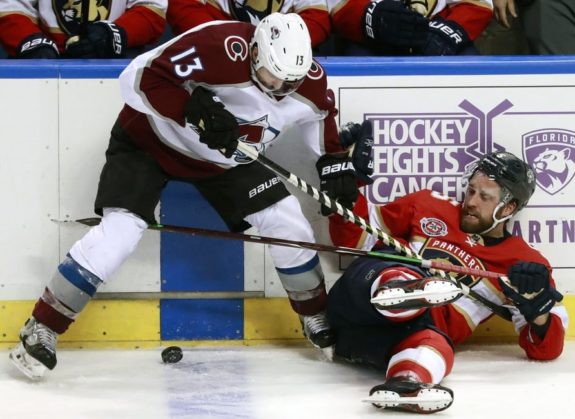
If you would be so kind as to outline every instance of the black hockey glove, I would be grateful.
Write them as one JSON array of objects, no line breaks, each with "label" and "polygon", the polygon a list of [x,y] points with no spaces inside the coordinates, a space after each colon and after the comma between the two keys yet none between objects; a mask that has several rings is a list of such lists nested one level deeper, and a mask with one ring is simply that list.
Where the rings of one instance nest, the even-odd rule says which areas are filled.
[{"label": "black hockey glove", "polygon": [[17,54],[15,58],[22,59],[54,59],[59,58],[59,53],[56,44],[51,40],[47,38],[41,33],[35,33],[25,38],[19,45],[17,49]]},{"label": "black hockey glove", "polygon": [[[320,187],[321,191],[327,194],[332,200],[335,199],[344,207],[351,209],[358,197],[359,191],[356,180],[355,172],[350,159],[346,154],[327,154],[320,157],[316,164],[320,180]],[[321,209],[321,214],[326,216],[335,211],[322,204]]]},{"label": "black hockey glove", "polygon": [[71,37],[66,44],[65,58],[120,58],[124,57],[127,44],[127,36],[124,29],[114,23],[103,21],[88,24],[86,28],[86,33],[79,37]]},{"label": "black hockey glove", "polygon": [[402,0],[383,0],[378,2],[371,2],[367,7],[363,17],[363,29],[365,38],[379,44],[380,43],[388,44],[393,46],[415,48],[422,48],[427,39],[429,29],[428,26],[428,19],[407,7]]},{"label": "black hockey glove", "polygon": [[368,184],[374,183],[370,176],[373,174],[373,130],[371,121],[366,120],[361,124],[351,122],[343,126],[339,134],[340,143],[346,148],[351,148],[351,158],[355,171],[357,177],[362,181]]},{"label": "black hockey glove", "polygon": [[[551,284],[548,270],[546,266],[538,263],[530,262],[519,262],[511,266],[508,272],[508,276],[511,287],[503,281],[499,281],[504,293],[513,303],[529,323],[537,317],[550,311],[557,302],[561,301],[563,297]],[[528,294],[539,293],[533,297]]]},{"label": "black hockey glove", "polygon": [[225,109],[224,105],[216,95],[208,89],[198,86],[193,91],[185,106],[184,113],[187,122],[192,124],[199,129],[199,140],[211,149],[223,150],[224,156],[228,158],[232,156],[238,145],[239,127],[237,120],[230,112]]},{"label": "black hockey glove", "polygon": [[453,21],[443,19],[439,17],[434,17],[429,23],[429,32],[424,46],[422,51],[423,55],[430,56],[456,55],[460,53],[462,49],[471,43],[466,31],[457,23]]}]

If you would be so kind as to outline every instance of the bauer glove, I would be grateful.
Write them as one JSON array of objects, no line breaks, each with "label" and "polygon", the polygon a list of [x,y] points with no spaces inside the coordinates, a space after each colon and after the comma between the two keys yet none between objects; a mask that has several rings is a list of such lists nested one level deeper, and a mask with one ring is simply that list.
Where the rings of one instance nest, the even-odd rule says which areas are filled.
[{"label": "bauer glove", "polygon": [[98,21],[87,25],[85,34],[81,36],[74,36],[69,39],[66,45],[65,58],[120,58],[124,57],[127,44],[127,37],[124,29],[114,23],[103,21]]},{"label": "bauer glove", "polygon": [[17,49],[17,54],[15,58],[22,59],[54,59],[59,58],[59,53],[56,44],[51,40],[47,38],[41,33],[35,33],[23,39]]},{"label": "bauer glove", "polygon": [[429,30],[426,42],[422,50],[423,55],[432,56],[457,55],[471,42],[465,30],[459,24],[454,21],[443,19],[439,17],[434,17],[429,23]]},{"label": "bauer glove", "polygon": [[500,279],[499,281],[505,296],[511,300],[528,322],[532,322],[535,318],[548,312],[552,309],[556,302],[560,302],[563,298],[562,294],[557,291],[551,284],[549,272],[546,266],[538,263],[530,262],[518,262],[510,267],[508,273],[509,283]]},{"label": "bauer glove", "polygon": [[373,174],[374,169],[373,164],[373,130],[371,121],[365,120],[362,124],[352,123],[345,124],[340,131],[339,135],[339,139],[342,146],[350,150],[350,157],[354,167],[356,177],[367,184],[374,183],[370,176]]},{"label": "bauer glove", "polygon": [[208,89],[198,86],[193,91],[185,106],[184,113],[186,121],[197,127],[199,131],[199,139],[201,143],[205,144],[211,149],[222,150],[225,157],[230,158],[237,148],[239,133],[239,126],[236,119],[230,112],[225,109],[224,105],[216,95]]},{"label": "bauer glove", "polygon": [[[351,160],[347,154],[327,154],[320,157],[316,164],[320,180],[320,190],[325,193],[333,200],[337,200],[340,204],[346,208],[351,209],[358,197],[359,191],[357,184],[355,171]],[[335,211],[322,204],[321,209],[321,214],[326,216]]]},{"label": "bauer glove", "polygon": [[428,19],[417,12],[410,9],[404,4],[402,0],[384,0],[377,2],[371,2],[365,10],[362,21],[364,36],[369,40],[379,44],[381,43],[399,47],[420,48],[424,45],[427,39],[428,31]]}]

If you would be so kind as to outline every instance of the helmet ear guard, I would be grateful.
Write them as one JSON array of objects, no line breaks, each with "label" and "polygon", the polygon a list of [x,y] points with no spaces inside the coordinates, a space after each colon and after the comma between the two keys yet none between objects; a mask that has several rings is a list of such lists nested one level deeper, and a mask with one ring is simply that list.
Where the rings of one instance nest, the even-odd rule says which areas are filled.
[{"label": "helmet ear guard", "polygon": [[252,72],[256,73],[262,66],[278,79],[284,82],[281,88],[269,93],[277,95],[286,95],[296,90],[305,78],[312,64],[312,56],[311,39],[306,25],[299,15],[292,13],[285,14],[273,13],[264,18],[256,27],[254,34],[250,43],[250,51],[257,47],[257,52],[251,54]]}]

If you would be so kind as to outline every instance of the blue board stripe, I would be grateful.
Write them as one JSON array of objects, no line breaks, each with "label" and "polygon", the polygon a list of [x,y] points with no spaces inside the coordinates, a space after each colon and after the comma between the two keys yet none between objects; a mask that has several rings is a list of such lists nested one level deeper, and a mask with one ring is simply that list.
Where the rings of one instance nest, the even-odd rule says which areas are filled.
[{"label": "blue board stripe", "polygon": [[[575,74],[575,56],[461,56],[459,57],[318,57],[318,61],[323,65],[328,75],[333,76],[415,75],[490,75],[547,74]],[[118,60],[107,59],[97,60],[14,60],[9,59],[0,61],[0,78],[14,78],[18,79],[35,78],[116,78],[130,61],[126,59]]]}]

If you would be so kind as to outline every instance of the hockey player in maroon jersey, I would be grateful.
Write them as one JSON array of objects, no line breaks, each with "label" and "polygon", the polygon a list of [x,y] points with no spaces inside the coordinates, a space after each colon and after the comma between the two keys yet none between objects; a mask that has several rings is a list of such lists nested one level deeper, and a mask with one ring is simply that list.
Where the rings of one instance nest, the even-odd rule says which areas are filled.
[{"label": "hockey player in maroon jersey", "polygon": [[[293,145],[304,153],[323,154],[316,164],[331,167],[327,183],[338,183],[336,190],[349,206],[357,195],[354,170],[340,141],[334,117],[336,112],[332,92],[328,90],[326,76],[321,66],[313,61],[309,34],[303,21],[298,15],[273,13],[255,26],[244,22],[218,21],[202,25],[133,60],[120,76],[120,86],[125,104],[113,128],[95,203],[95,211],[103,216],[101,223],[74,244],[40,297],[20,334],[21,343],[9,357],[28,377],[35,378],[56,366],[56,342],[87,304],[101,283],[110,280],[114,272],[133,251],[149,224],[155,224],[154,211],[166,182],[173,179],[192,183],[217,211],[232,231],[241,231],[252,225],[263,234],[301,241],[314,241],[313,232],[298,203],[275,174],[235,150],[240,140],[261,151],[282,138],[285,131],[297,124],[302,135]],[[315,346],[325,348],[333,344],[333,336],[325,317],[327,295],[322,271],[317,253],[310,250],[270,246],[270,253],[294,311],[299,314],[304,333]]]},{"label": "hockey player in maroon jersey", "polygon": [[237,20],[250,23],[255,25],[266,16],[273,12],[288,13],[295,13],[301,16],[309,30],[313,47],[316,47],[326,40],[331,30],[331,23],[325,0],[170,0],[168,5],[167,20],[176,34],[180,34],[203,23],[219,20]]},{"label": "hockey player in maroon jersey", "polygon": [[[426,260],[441,259],[461,266],[498,272],[508,277],[508,282],[470,277],[460,279],[475,292],[492,303],[509,308],[512,321],[519,336],[518,343],[529,359],[545,361],[557,358],[562,352],[568,317],[552,278],[549,262],[521,238],[510,235],[505,228],[505,222],[525,206],[535,189],[535,175],[530,167],[509,152],[496,152],[483,156],[465,175],[468,183],[463,202],[459,203],[431,190],[422,190],[405,196],[383,206],[372,205],[361,195],[353,210],[375,226],[406,244]],[[328,319],[336,334],[335,355],[349,360],[371,364],[385,371],[386,381],[372,389],[367,400],[378,406],[425,413],[446,409],[453,402],[453,392],[439,383],[450,373],[454,360],[453,346],[465,341],[478,325],[494,314],[487,306],[468,296],[464,296],[451,280],[433,276],[416,266],[370,258],[356,259],[330,290],[328,298]],[[378,246],[375,239],[353,224],[336,215],[330,215],[330,233],[335,244],[349,247],[374,248],[387,253],[392,250]],[[381,303],[376,297],[386,295],[397,295],[398,300]],[[433,303],[441,293],[446,301]]]},{"label": "hockey player in maroon jersey", "polygon": [[157,41],[164,31],[167,0],[5,0],[0,3],[0,42],[11,58],[121,58],[142,52],[144,47]]},{"label": "hockey player in maroon jersey", "polygon": [[332,19],[333,31],[344,40],[344,55],[423,55],[428,56],[477,54],[472,42],[486,29],[493,15],[493,0],[327,0],[328,8]]}]

